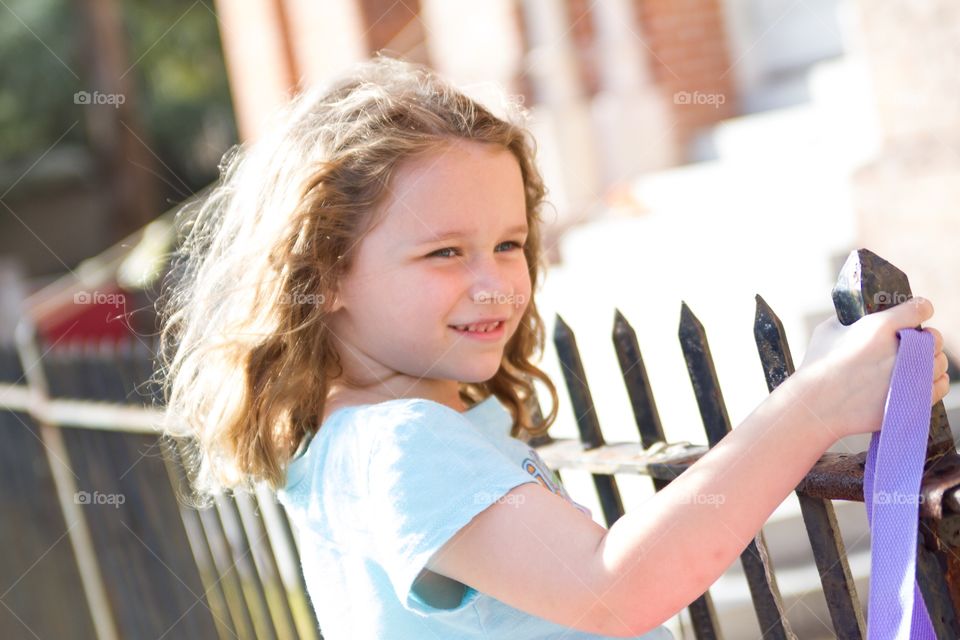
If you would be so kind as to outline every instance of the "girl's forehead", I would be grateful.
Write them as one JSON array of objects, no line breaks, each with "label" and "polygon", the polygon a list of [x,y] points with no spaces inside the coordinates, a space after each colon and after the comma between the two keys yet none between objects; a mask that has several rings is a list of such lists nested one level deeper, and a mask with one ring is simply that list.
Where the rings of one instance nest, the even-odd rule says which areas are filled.
[{"label": "girl's forehead", "polygon": [[520,175],[519,163],[511,151],[502,145],[471,140],[455,140],[439,143],[427,150],[400,161],[394,174],[397,181],[421,181],[427,179],[448,179],[452,177],[469,177],[478,172],[485,173],[497,172],[506,173],[513,171]]},{"label": "girl's forehead", "polygon": [[387,226],[411,231],[420,235],[433,229],[437,234],[472,227],[479,230],[491,225],[518,225],[526,222],[526,205],[523,181],[518,162],[508,149],[494,145],[465,142],[461,145],[450,145],[431,154],[410,159],[397,167],[383,203]]}]

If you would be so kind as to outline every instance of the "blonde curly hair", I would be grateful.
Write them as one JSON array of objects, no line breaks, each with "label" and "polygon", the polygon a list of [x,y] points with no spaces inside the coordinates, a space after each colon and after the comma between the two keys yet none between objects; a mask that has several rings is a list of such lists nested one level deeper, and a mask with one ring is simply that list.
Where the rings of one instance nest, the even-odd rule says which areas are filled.
[{"label": "blonde curly hair", "polygon": [[[181,234],[161,300],[159,369],[166,407],[165,434],[178,442],[194,491],[193,502],[198,505],[227,490],[253,491],[255,482],[266,481],[274,491],[284,486],[286,466],[303,437],[318,430],[329,388],[341,363],[325,320],[339,279],[349,269],[358,238],[373,226],[392,175],[403,160],[439,147],[454,138],[501,145],[515,156],[523,177],[529,233],[524,250],[534,290],[542,269],[540,215],[546,191],[535,163],[536,143],[526,127],[528,113],[517,100],[504,97],[502,119],[422,65],[382,56],[359,64],[331,84],[298,94],[287,106],[267,133],[253,143],[235,146],[223,156],[220,179],[209,193],[176,213]],[[556,418],[558,400],[555,385],[532,361],[535,353],[543,354],[545,328],[532,296],[516,332],[507,344],[500,369],[483,383],[460,383],[461,398],[471,404],[495,394],[513,414],[512,436],[545,434]],[[551,413],[534,425],[530,409],[534,378],[543,382],[552,397]]]}]

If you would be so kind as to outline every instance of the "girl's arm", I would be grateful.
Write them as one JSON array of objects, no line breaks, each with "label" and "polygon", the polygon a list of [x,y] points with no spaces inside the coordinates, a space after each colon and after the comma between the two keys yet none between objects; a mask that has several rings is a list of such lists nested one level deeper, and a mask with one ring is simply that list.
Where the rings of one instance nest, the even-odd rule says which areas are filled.
[{"label": "girl's arm", "polygon": [[793,378],[788,378],[746,419],[698,461],[658,493],[620,518],[608,531],[563,499],[538,484],[522,484],[508,493],[512,498],[492,504],[450,539],[426,566],[431,570],[464,583],[528,613],[582,631],[618,637],[635,637],[663,623],[707,590],[737,558],[773,510],[791,492],[831,442],[824,429],[810,427],[817,419],[795,397]]},{"label": "girl's arm", "polygon": [[608,587],[601,599],[608,608],[623,618],[631,635],[638,635],[663,623],[703,593],[734,563],[771,514],[796,487],[819,458],[837,439],[812,409],[800,379],[792,376],[773,391],[745,420],[685,472],[641,506],[618,519],[600,541],[597,550],[601,573],[608,575]]},{"label": "girl's arm", "polygon": [[[897,329],[917,325],[932,315],[932,305],[904,304],[862,319],[846,328],[833,321],[824,322],[815,331],[803,365],[701,459],[641,506],[632,509],[607,531],[561,497],[536,484],[521,484],[508,493],[512,499],[495,502],[454,535],[427,564],[428,569],[469,585],[525,612],[583,631],[619,637],[637,636],[663,623],[703,593],[735,561],[775,508],[786,498],[829,446],[842,436],[878,430],[897,348]],[[931,328],[937,343],[932,404],[946,396],[948,383],[940,333]]]}]

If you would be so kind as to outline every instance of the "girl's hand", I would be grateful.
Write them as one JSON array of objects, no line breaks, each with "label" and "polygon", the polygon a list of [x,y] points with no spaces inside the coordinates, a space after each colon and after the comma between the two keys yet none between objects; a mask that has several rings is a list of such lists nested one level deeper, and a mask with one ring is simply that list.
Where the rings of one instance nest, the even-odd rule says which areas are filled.
[{"label": "girl's hand", "polygon": [[[893,307],[868,315],[845,327],[834,317],[822,323],[815,328],[802,363],[795,373],[805,403],[819,418],[835,439],[858,433],[868,433],[880,430],[886,400],[899,343],[897,330],[918,326],[934,314],[931,301],[915,297]],[[942,335],[935,328],[925,327],[935,338],[935,353],[931,407],[947,394],[949,387]]]}]

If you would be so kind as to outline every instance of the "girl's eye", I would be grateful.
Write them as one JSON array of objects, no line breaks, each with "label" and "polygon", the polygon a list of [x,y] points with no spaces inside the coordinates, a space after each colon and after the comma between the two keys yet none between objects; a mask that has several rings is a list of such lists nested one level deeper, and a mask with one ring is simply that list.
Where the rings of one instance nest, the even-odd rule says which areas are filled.
[{"label": "girl's eye", "polygon": [[501,244],[508,245],[513,245],[515,248],[522,249],[525,245],[521,243],[514,241],[507,241]]},{"label": "girl's eye", "polygon": [[446,252],[451,251],[455,252],[459,251],[456,249],[451,247],[447,247],[430,253],[427,257],[454,257],[449,255],[440,255]]},{"label": "girl's eye", "polygon": [[[447,247],[434,251],[427,255],[427,257],[438,257],[442,258],[453,257],[459,254],[459,249],[452,247]],[[515,241],[507,241],[498,246],[511,245],[515,248],[521,249],[526,245]],[[452,254],[448,254],[445,252],[455,252]]]}]

